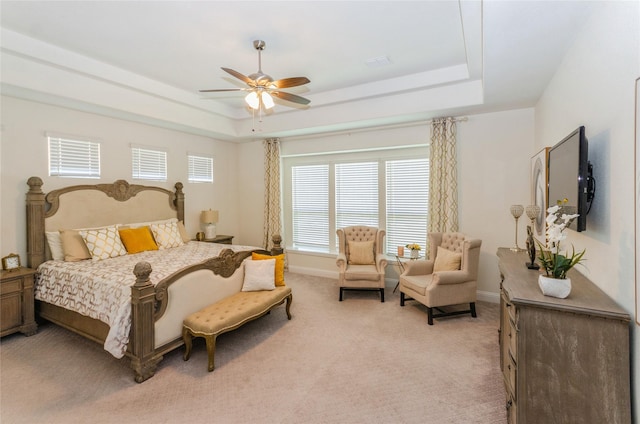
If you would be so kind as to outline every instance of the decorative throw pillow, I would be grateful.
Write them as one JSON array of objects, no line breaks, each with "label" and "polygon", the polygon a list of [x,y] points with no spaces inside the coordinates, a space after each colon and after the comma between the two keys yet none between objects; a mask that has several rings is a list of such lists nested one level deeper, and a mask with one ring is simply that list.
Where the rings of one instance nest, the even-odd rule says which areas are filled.
[{"label": "decorative throw pillow", "polygon": [[182,246],[184,243],[179,233],[177,222],[169,222],[157,224],[151,224],[150,227],[156,242],[160,250]]},{"label": "decorative throw pillow", "polygon": [[244,279],[242,291],[250,291],[273,290],[275,289],[275,280],[274,280],[276,260],[274,259],[269,259],[265,260],[245,260],[244,265]]},{"label": "decorative throw pillow", "polygon": [[262,260],[275,259],[276,263],[275,264],[275,272],[274,276],[275,280],[275,286],[285,286],[284,275],[284,254],[273,256],[252,252],[252,260]]},{"label": "decorative throw pillow", "polygon": [[433,272],[444,271],[452,271],[460,269],[461,261],[461,254],[443,248],[438,245],[437,252]]},{"label": "decorative throw pillow", "polygon": [[51,254],[51,258],[54,260],[64,260],[64,252],[62,244],[61,236],[59,231],[55,231],[51,232],[47,232],[45,233],[48,246]]},{"label": "decorative throw pillow", "polygon": [[64,261],[72,262],[90,259],[93,258],[78,230],[60,230],[59,232],[63,249]]},{"label": "decorative throw pillow", "polygon": [[124,255],[128,254],[120,238],[117,227],[114,226],[95,230],[80,230],[79,232],[86,245],[93,260],[100,260]]},{"label": "decorative throw pillow", "polygon": [[133,254],[145,251],[154,250],[158,250],[158,246],[154,240],[151,232],[148,226],[126,229],[120,229],[118,230],[121,240],[129,254]]},{"label": "decorative throw pillow", "polygon": [[348,241],[349,255],[349,264],[358,264],[363,265],[374,264],[375,260],[373,248],[374,242],[372,241],[356,242],[358,241]]}]

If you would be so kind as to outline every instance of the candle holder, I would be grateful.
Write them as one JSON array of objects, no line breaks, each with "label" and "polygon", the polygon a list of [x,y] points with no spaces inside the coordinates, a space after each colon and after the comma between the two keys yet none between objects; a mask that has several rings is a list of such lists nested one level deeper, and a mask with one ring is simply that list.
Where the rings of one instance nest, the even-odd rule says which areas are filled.
[{"label": "candle holder", "polygon": [[521,205],[512,205],[510,209],[510,211],[512,215],[515,219],[515,247],[512,247],[510,250],[514,252],[519,252],[524,251],[518,245],[518,221],[519,217],[523,214],[525,208]]},{"label": "candle holder", "polygon": [[535,229],[535,221],[538,217],[540,213],[541,209],[540,206],[536,205],[528,205],[525,210],[526,214],[531,221],[531,227]]},{"label": "candle holder", "polygon": [[527,226],[527,235],[526,248],[529,254],[530,262],[526,263],[528,269],[538,270],[541,267],[535,262],[536,256],[536,250],[534,238],[533,233],[535,226],[535,221],[538,217],[540,213],[541,209],[538,205],[528,205],[525,209],[527,215],[531,222],[531,225]]}]

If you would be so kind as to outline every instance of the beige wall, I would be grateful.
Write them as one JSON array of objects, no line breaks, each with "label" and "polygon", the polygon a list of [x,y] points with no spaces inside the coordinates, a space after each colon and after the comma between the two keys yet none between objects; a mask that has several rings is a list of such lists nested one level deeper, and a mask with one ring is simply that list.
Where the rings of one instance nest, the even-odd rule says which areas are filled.
[{"label": "beige wall", "polygon": [[589,143],[589,158],[593,165],[597,186],[596,196],[587,220],[587,231],[579,233],[569,230],[565,246],[575,245],[576,249],[586,249],[586,266],[577,268],[623,307],[632,317],[632,337],[634,410],[639,411],[638,390],[640,379],[640,341],[635,313],[634,228],[634,111],[635,79],[640,76],[640,2],[607,2],[606,6],[597,4],[591,17],[587,22],[535,108],[536,147],[552,146],[580,125],[584,125]]},{"label": "beige wall", "polygon": [[[72,184],[92,184],[125,179],[131,181],[130,143],[167,148],[168,154],[168,182],[159,184],[147,181],[138,182],[147,185],[161,185],[170,190],[177,181],[183,182],[186,199],[185,221],[188,231],[195,236],[200,227],[199,214],[201,210],[211,208],[219,210],[220,220],[217,233],[238,234],[239,220],[236,214],[238,202],[236,158],[238,148],[235,144],[131,122],[4,96],[1,99],[2,117],[1,125],[0,200],[1,221],[0,256],[15,252],[26,258],[26,241],[25,194],[28,188],[26,182],[30,176],[40,176],[44,182],[43,190],[47,191]],[[100,179],[73,179],[48,176],[48,152],[45,131],[101,140],[102,175]],[[214,184],[191,184],[187,182],[187,152],[214,154]],[[240,237],[237,242],[244,243]]]}]

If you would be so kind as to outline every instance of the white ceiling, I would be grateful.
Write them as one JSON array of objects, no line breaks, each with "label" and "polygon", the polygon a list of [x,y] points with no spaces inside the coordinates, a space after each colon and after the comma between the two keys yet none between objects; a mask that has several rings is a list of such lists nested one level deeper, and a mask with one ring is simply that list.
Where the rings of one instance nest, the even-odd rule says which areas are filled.
[{"label": "white ceiling", "polygon": [[[237,1],[5,1],[0,2],[2,93],[231,140],[297,135],[419,121],[442,115],[459,115],[533,106],[570,46],[573,37],[587,17],[593,3],[580,1]],[[203,96],[197,90],[244,86],[219,68],[228,67],[247,75],[258,70],[258,55],[251,42],[257,38],[266,41],[266,48],[262,54],[262,70],[276,79],[306,75],[312,83],[287,90],[312,100],[307,109],[282,101],[259,123],[243,103],[243,92],[219,93]],[[387,56],[389,65],[369,67],[366,61]]]}]

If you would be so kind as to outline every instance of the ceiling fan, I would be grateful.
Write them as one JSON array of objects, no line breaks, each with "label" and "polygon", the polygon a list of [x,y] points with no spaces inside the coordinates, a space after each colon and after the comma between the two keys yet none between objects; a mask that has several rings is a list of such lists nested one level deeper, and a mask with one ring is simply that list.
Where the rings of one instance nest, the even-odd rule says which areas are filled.
[{"label": "ceiling fan", "polygon": [[294,77],[275,80],[270,76],[262,72],[261,65],[261,51],[265,49],[266,43],[262,40],[253,40],[253,46],[258,52],[258,60],[259,68],[257,72],[246,76],[232,69],[222,67],[221,69],[247,84],[248,88],[214,89],[200,90],[201,93],[210,92],[245,91],[249,92],[245,99],[246,103],[254,110],[271,109],[274,105],[273,97],[298,104],[305,105],[309,104],[310,100],[297,95],[282,91],[281,89],[299,86],[309,83],[309,79],[305,77]]}]

